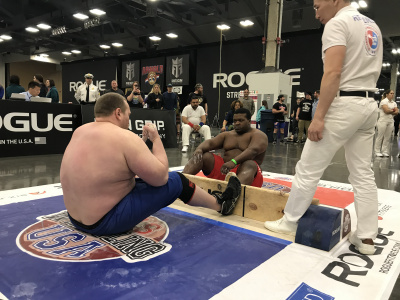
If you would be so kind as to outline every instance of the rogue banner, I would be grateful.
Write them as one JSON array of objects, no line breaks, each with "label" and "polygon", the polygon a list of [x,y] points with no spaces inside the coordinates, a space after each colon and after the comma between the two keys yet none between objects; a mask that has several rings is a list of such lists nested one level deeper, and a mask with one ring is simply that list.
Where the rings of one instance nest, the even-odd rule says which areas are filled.
[{"label": "rogue banner", "polygon": [[78,105],[56,104],[48,103],[39,103],[20,101],[5,100],[0,102],[0,157],[63,153],[71,138],[73,131],[82,124],[81,119],[81,107]]}]

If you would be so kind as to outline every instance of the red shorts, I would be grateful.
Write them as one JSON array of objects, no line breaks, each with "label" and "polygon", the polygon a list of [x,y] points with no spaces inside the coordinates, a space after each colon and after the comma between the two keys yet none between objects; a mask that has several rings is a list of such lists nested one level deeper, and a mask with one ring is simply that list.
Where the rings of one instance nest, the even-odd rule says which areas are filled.
[{"label": "red shorts", "polygon": [[[225,180],[226,175],[222,174],[220,170],[223,164],[225,163],[222,157],[217,155],[213,154],[214,158],[214,167],[210,174],[207,175],[205,174],[207,178],[211,178],[221,180]],[[257,166],[257,173],[251,185],[252,186],[257,187],[261,187],[263,183],[263,179],[262,172],[258,164],[255,162]],[[230,170],[230,172],[238,173],[237,172],[237,170],[240,165],[237,165],[236,167]]]}]

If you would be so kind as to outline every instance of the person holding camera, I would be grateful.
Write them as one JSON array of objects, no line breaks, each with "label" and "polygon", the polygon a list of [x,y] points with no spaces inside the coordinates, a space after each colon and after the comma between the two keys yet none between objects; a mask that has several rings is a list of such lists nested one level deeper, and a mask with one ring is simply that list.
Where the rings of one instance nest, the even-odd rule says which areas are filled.
[{"label": "person holding camera", "polygon": [[132,91],[126,95],[126,98],[128,103],[130,107],[141,108],[143,108],[144,98],[144,94],[140,91],[140,87],[138,81],[134,81],[133,84]]}]

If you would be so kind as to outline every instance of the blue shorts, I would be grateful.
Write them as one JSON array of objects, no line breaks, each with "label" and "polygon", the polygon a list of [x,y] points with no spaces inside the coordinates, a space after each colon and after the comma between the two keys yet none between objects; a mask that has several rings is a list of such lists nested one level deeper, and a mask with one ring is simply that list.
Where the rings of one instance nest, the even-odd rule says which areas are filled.
[{"label": "blue shorts", "polygon": [[277,128],[284,129],[285,127],[285,122],[275,122],[274,125],[274,129],[279,129]]},{"label": "blue shorts", "polygon": [[75,220],[69,216],[72,223],[77,229],[93,235],[108,235],[119,234],[131,230],[139,223],[152,214],[174,202],[181,194],[183,188],[180,176],[175,172],[169,172],[169,178],[165,185],[158,187],[154,187],[146,183],[140,179],[136,179],[136,184],[132,191],[127,195],[106,214],[103,218],[93,225],[87,226]]}]

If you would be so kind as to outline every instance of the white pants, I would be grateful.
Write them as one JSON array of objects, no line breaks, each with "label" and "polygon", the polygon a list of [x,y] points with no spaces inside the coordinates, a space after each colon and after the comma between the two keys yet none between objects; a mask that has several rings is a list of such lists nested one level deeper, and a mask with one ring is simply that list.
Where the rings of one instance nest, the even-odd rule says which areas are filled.
[{"label": "white pants", "polygon": [[[190,125],[184,124],[182,126],[182,145],[184,146],[188,146],[189,144],[189,139],[190,135],[193,130],[194,129],[189,126]],[[211,133],[210,128],[208,125],[204,125],[200,128],[199,132],[204,138],[206,140],[211,139]]]},{"label": "white pants", "polygon": [[394,125],[393,120],[388,120],[388,121],[380,119],[377,123],[377,136],[375,142],[375,153],[389,153],[389,147],[391,135],[394,128]]},{"label": "white pants", "polygon": [[287,221],[297,222],[307,210],[315,193],[318,182],[337,151],[344,145],[347,165],[350,173],[349,180],[353,187],[355,208],[358,220],[357,225],[357,237],[361,239],[375,238],[378,230],[378,212],[377,189],[373,172],[371,168],[371,162],[374,133],[378,115],[378,108],[376,102],[372,99],[356,97],[336,97],[332,103],[324,119],[323,139],[318,142],[307,140],[300,159],[296,166],[296,173],[293,180],[291,192],[284,211]]}]

